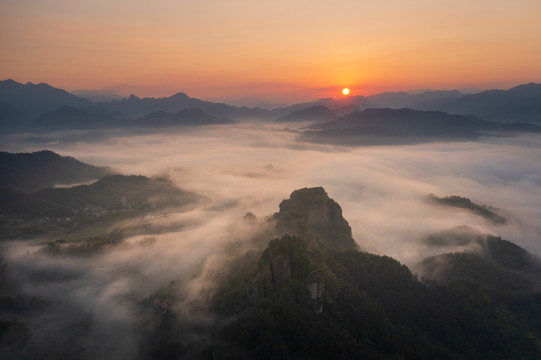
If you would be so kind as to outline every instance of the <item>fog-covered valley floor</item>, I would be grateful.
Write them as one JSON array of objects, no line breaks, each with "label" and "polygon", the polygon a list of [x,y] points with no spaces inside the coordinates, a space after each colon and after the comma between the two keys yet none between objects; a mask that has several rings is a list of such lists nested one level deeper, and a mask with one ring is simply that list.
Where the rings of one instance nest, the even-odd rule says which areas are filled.
[{"label": "fog-covered valley floor", "polygon": [[[136,353],[137,338],[132,334],[134,315],[146,298],[165,302],[158,293],[173,282],[173,308],[184,322],[187,336],[199,336],[192,328],[196,324],[210,324],[214,320],[203,305],[213,291],[213,279],[233,254],[241,254],[254,245],[247,240],[259,236],[263,245],[274,236],[264,219],[278,211],[278,204],[295,189],[320,186],[340,205],[361,250],[391,256],[412,268],[424,258],[457,248],[431,247],[424,241],[429,234],[465,225],[509,240],[541,256],[541,136],[487,137],[475,142],[455,142],[397,146],[346,147],[304,143],[296,141],[297,133],[279,126],[254,122],[183,130],[170,133],[130,135],[103,133],[92,141],[84,141],[88,134],[72,133],[47,134],[47,139],[20,134],[2,138],[4,152],[29,152],[48,149],[93,165],[108,166],[123,174],[169,177],[180,189],[202,195],[202,199],[195,205],[125,221],[121,226],[145,231],[132,231],[121,244],[93,257],[60,257],[48,255],[42,251],[43,238],[4,242],[4,260],[21,292],[45,301],[52,299],[59,302],[62,313],[75,312],[74,316],[41,315],[30,320],[43,331],[42,338],[33,345],[39,348],[59,331],[65,333],[80,325],[71,322],[85,313],[89,320],[85,322],[87,337],[79,344],[90,357],[128,358]],[[509,220],[504,224],[496,224],[467,210],[433,205],[425,199],[430,193],[439,196],[458,195],[487,206]],[[257,223],[242,221],[248,211],[258,217]]]},{"label": "fog-covered valley floor", "polygon": [[[361,249],[392,256],[408,264],[425,255],[416,241],[429,233],[455,226],[466,225],[504,237],[536,253],[541,254],[541,227],[538,223],[541,213],[541,136],[487,137],[475,142],[455,142],[397,146],[344,147],[296,142],[296,133],[280,126],[256,124],[218,126],[149,135],[117,136],[112,132],[99,142],[64,142],[67,135],[51,136],[44,142],[33,143],[23,135],[5,140],[4,151],[29,152],[46,148],[94,165],[110,166],[122,174],[140,174],[151,177],[165,175],[174,181],[181,189],[191,191],[208,198],[213,205],[197,210],[205,213],[193,215],[198,224],[204,223],[219,230],[236,223],[248,210],[261,218],[278,211],[278,204],[294,190],[305,187],[321,186],[341,205],[345,218],[350,222],[354,237]],[[511,220],[504,225],[495,225],[466,211],[434,207],[423,200],[428,194],[464,196],[479,204],[494,207]],[[200,239],[200,246],[215,239]]]}]

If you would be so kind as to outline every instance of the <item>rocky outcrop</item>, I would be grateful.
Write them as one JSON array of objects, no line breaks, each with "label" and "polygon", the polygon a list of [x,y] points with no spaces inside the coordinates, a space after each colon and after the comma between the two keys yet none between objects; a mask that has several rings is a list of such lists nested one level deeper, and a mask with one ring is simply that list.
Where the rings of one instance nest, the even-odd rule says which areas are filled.
[{"label": "rocky outcrop", "polygon": [[272,283],[283,281],[288,281],[291,277],[291,264],[290,259],[282,256],[276,256],[270,259],[270,268],[272,276]]},{"label": "rocky outcrop", "polygon": [[308,242],[301,238],[290,236],[285,236],[279,239],[275,239],[271,241],[259,260],[257,273],[251,278],[246,289],[249,302],[254,306],[261,298],[269,298],[273,299],[293,296],[294,301],[301,303],[319,313],[323,312],[325,303],[326,285],[326,280],[322,256],[320,252],[313,248]]},{"label": "rocky outcrop", "polygon": [[[257,306],[264,300],[284,302],[290,301],[318,313],[324,312],[327,299],[331,299],[330,292],[336,280],[325,260],[328,250],[345,250],[356,249],[357,245],[352,238],[351,228],[342,215],[342,209],[334,200],[330,198],[322,187],[298,189],[292,193],[289,199],[283,200],[280,205],[280,211],[272,216],[270,220],[275,226],[276,232],[281,236],[270,241],[262,253],[255,254],[247,253],[240,263],[241,267],[232,271],[234,275],[230,286],[224,286],[217,297],[219,310],[225,314],[231,314],[244,306]],[[244,216],[244,223],[257,223],[257,218],[250,212]]]},{"label": "rocky outcrop", "polygon": [[332,248],[340,250],[354,249],[358,248],[352,237],[351,228],[342,215],[342,209],[333,199],[329,198],[325,190],[321,187],[297,189],[291,194],[290,198],[282,201],[279,206],[280,211],[274,214],[273,218],[276,222],[276,229],[278,233],[283,235],[287,234],[300,236],[311,240],[317,245],[322,248]]},{"label": "rocky outcrop", "polygon": [[320,314],[323,310],[323,308],[325,297],[325,279],[323,270],[318,269],[309,273],[306,279],[306,287],[310,294],[311,304],[316,312]]},{"label": "rocky outcrop", "polygon": [[254,305],[256,304],[258,300],[264,297],[265,292],[264,291],[263,283],[261,274],[257,274],[251,281],[248,291],[248,298],[251,304]]}]

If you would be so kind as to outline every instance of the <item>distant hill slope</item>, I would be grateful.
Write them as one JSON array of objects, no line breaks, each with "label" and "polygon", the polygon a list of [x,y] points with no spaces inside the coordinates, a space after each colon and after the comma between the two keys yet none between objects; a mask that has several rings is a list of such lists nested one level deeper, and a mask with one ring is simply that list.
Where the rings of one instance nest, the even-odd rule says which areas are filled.
[{"label": "distant hill slope", "polygon": [[261,119],[273,116],[269,110],[258,108],[240,107],[192,98],[183,93],[178,93],[169,97],[157,98],[140,98],[134,95],[122,99],[102,102],[94,102],[77,96],[43,83],[37,85],[32,83],[22,84],[12,80],[0,81],[0,128],[4,131],[19,130],[30,124],[37,117],[36,121],[32,124],[33,128],[39,127],[46,129],[49,125],[55,129],[63,129],[94,128],[98,126],[108,126],[117,120],[139,118],[155,112],[176,113],[196,107],[217,118],[246,119]]},{"label": "distant hill slope", "polygon": [[376,107],[374,104],[369,101],[363,95],[347,97],[338,99],[330,98],[323,98],[316,101],[294,104],[290,106],[272,109],[271,114],[276,118],[282,118],[287,116],[292,113],[305,110],[310,111],[308,109],[321,106],[328,108],[331,112],[339,116],[348,114],[352,112]]},{"label": "distant hill slope", "polygon": [[336,117],[336,115],[330,109],[325,106],[321,105],[316,105],[305,109],[294,111],[287,115],[279,118],[274,121],[279,122],[285,122],[308,121],[323,121],[330,120]]},{"label": "distant hill slope", "polygon": [[465,95],[456,90],[448,91],[438,90],[440,91],[427,91],[413,95],[406,92],[386,92],[366,97],[368,100],[378,107],[383,108],[393,108],[397,109],[404,108],[409,108],[417,110],[433,110],[441,105],[460,98]]},{"label": "distant hill slope", "polygon": [[150,178],[143,176],[108,175],[89,185],[81,185],[68,188],[52,188],[42,189],[32,194],[36,199],[47,201],[68,209],[77,209],[89,204],[109,209],[121,209],[126,207],[143,208],[174,206],[182,206],[197,199],[194,194],[180,190],[169,180],[165,178]]},{"label": "distant hill slope", "polygon": [[153,112],[141,118],[128,122],[128,125],[149,128],[175,127],[178,126],[197,126],[217,124],[226,124],[233,123],[233,121],[227,118],[219,118],[211,115],[201,110],[200,108],[195,107],[188,109],[175,113],[169,113],[162,111]]},{"label": "distant hill slope", "polygon": [[4,132],[21,127],[24,120],[24,116],[22,112],[14,107],[12,104],[0,100],[0,131]]},{"label": "distant hill slope", "polygon": [[528,122],[541,124],[541,84],[530,83],[517,86],[508,90],[491,90],[465,96],[437,107],[436,109],[451,113],[477,116],[489,120],[509,122]]},{"label": "distant hill slope", "polygon": [[102,102],[97,104],[106,108],[128,114],[133,118],[141,117],[151,113],[160,111],[170,113],[176,113],[187,109],[198,108],[211,115],[217,117],[225,117],[234,119],[253,118],[264,118],[270,116],[270,111],[264,109],[232,106],[222,103],[218,103],[192,98],[183,93],[178,93],[169,97],[157,98],[140,98],[134,95],[128,97],[121,100],[116,100],[108,102]]},{"label": "distant hill slope", "polygon": [[446,113],[437,111],[420,111],[408,109],[367,109],[363,111],[357,111],[345,116],[323,123],[316,123],[310,127],[320,131],[307,131],[302,134],[299,139],[304,141],[356,145],[403,144],[444,140],[460,140],[475,139],[485,133],[541,132],[541,128],[530,124],[508,123],[507,124],[487,121],[470,116],[458,115],[450,115]]},{"label": "distant hill slope", "polygon": [[71,184],[84,182],[97,179],[112,173],[111,169],[103,167],[97,167],[83,163],[71,157],[61,156],[51,151],[44,150],[39,152],[29,153],[18,153],[14,154],[5,152],[0,152],[0,187],[18,190],[26,191],[49,187],[60,184]]},{"label": "distant hill slope", "polygon": [[68,217],[87,213],[92,214],[109,214],[114,211],[121,210],[146,210],[159,209],[167,207],[180,207],[193,202],[199,198],[195,194],[178,189],[170,180],[163,178],[150,178],[143,176],[108,175],[89,185],[82,185],[66,188],[48,188],[26,193],[4,190],[0,190],[0,197],[3,201],[0,211],[0,215],[11,218],[31,219],[38,217]]},{"label": "distant hill slope", "polygon": [[125,123],[126,115],[119,112],[110,110],[100,106],[88,106],[76,108],[69,106],[62,106],[50,112],[40,115],[29,124],[29,129],[34,130],[49,131],[64,130],[87,129],[93,129],[119,126]]},{"label": "distant hill slope", "polygon": [[30,83],[22,84],[12,80],[0,81],[0,102],[9,104],[22,114],[18,127],[24,126],[33,118],[46,112],[52,111],[62,106],[80,107],[93,105],[91,101],[74,95],[64,90],[56,88],[44,83],[36,84]]}]

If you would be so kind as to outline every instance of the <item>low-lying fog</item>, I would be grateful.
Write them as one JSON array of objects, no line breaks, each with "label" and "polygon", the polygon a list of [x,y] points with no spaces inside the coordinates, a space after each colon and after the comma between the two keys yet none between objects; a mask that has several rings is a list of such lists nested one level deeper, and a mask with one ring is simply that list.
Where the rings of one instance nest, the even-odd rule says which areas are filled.
[{"label": "low-lying fog", "polygon": [[[341,205],[344,215],[352,227],[355,240],[365,250],[390,255],[406,263],[417,260],[419,252],[416,241],[428,233],[460,225],[467,225],[501,236],[537,253],[541,254],[541,224],[541,143],[540,136],[484,138],[477,142],[437,143],[403,146],[343,147],[296,142],[296,133],[282,130],[283,126],[239,124],[190,129],[180,132],[126,137],[112,135],[101,142],[77,142],[66,144],[53,141],[36,144],[20,141],[8,143],[7,151],[33,151],[46,148],[91,164],[112,166],[123,174],[167,175],[183,189],[192,191],[209,198],[219,210],[195,216],[199,225],[212,226],[220,238],[224,225],[237,222],[248,210],[263,218],[278,210],[278,204],[294,190],[302,187],[321,186]],[[422,200],[430,192],[438,196],[452,195],[466,196],[476,203],[496,207],[512,220],[505,226],[493,225],[470,213],[454,209],[435,208]],[[215,241],[207,236],[198,240],[199,248]]]},{"label": "low-lying fog", "polygon": [[[125,174],[167,175],[182,189],[196,192],[208,199],[192,210],[144,220],[160,225],[179,224],[160,234],[132,236],[126,243],[103,255],[78,260],[51,258],[38,252],[31,242],[12,243],[4,250],[8,262],[19,271],[19,280],[27,293],[62,299],[82,307],[95,316],[96,334],[118,331],[115,326],[127,326],[132,304],[126,298],[141,300],[173,280],[181,281],[182,301],[176,305],[179,309],[195,301],[211,287],[207,275],[219,270],[230,243],[249,238],[255,230],[241,220],[248,210],[261,219],[277,211],[279,203],[294,190],[302,187],[323,186],[329,195],[340,204],[361,249],[391,256],[408,265],[413,265],[423,257],[434,254],[421,240],[429,234],[461,225],[466,225],[503,237],[541,256],[541,136],[484,138],[476,142],[435,143],[405,146],[341,147],[296,142],[296,133],[272,125],[254,124],[237,124],[208,127],[161,134],[126,136],[107,134],[97,142],[24,141],[24,136],[4,139],[3,151],[26,152],[49,149],[94,165],[108,165]],[[458,195],[470,198],[474,202],[495,207],[510,220],[504,225],[495,225],[465,210],[438,207],[424,201],[424,197],[431,193],[438,196]],[[40,282],[38,274],[44,271],[61,271],[64,281]],[[124,340],[128,349],[133,341],[127,332]],[[196,316],[196,311],[188,311],[184,316]]]}]

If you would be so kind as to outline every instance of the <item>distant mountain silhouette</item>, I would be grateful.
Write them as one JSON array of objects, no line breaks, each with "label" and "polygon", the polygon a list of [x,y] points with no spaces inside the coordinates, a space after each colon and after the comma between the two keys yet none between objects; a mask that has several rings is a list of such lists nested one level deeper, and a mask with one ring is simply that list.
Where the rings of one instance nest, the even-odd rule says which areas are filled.
[{"label": "distant mountain silhouette", "polygon": [[508,90],[491,90],[465,96],[437,107],[438,110],[444,111],[450,113],[457,114],[474,115],[489,120],[509,122],[528,122],[541,124],[541,84],[530,83],[517,86]]},{"label": "distant mountain silhouette", "polygon": [[311,108],[317,106],[324,106],[337,115],[344,115],[352,112],[353,111],[377,107],[364,97],[360,95],[358,96],[345,97],[340,99],[327,98],[323,98],[316,101],[296,104],[290,106],[273,109],[272,114],[278,118],[284,117],[294,112]]},{"label": "distant mountain silhouette", "polygon": [[141,118],[129,122],[129,125],[142,127],[153,128],[184,126],[196,126],[216,124],[226,124],[233,123],[232,120],[225,118],[218,118],[203,111],[199,108],[195,107],[188,109],[175,113],[170,113],[162,111],[153,112]]},{"label": "distant mountain silhouette", "polygon": [[50,125],[52,130],[75,129],[92,129],[98,127],[108,127],[112,124],[121,124],[120,120],[139,118],[158,111],[173,113],[191,109],[196,107],[216,118],[249,119],[259,119],[273,117],[269,110],[258,108],[240,107],[192,98],[183,93],[178,93],[170,97],[158,98],[140,98],[134,95],[122,99],[105,102],[94,102],[74,95],[64,90],[55,88],[43,83],[37,85],[30,83],[22,84],[12,80],[0,81],[0,127],[2,131],[20,130],[30,125],[34,129],[47,130]]},{"label": "distant mountain silhouette", "polygon": [[0,102],[0,131],[9,131],[10,129],[14,129],[20,126],[22,121],[23,121],[24,117],[21,111],[17,110],[14,106],[6,102]]},{"label": "distant mountain silhouette", "polygon": [[[241,107],[197,99],[180,92],[169,97],[157,98],[140,98],[134,95],[118,100],[96,103],[43,83],[39,84],[28,83],[22,84],[12,80],[0,81],[0,129],[5,132],[19,131],[30,125],[33,129],[47,130],[80,129],[92,129],[120,125],[123,119],[140,119],[156,112],[176,113],[195,108],[216,118],[227,118],[235,120],[250,119],[281,119],[278,121],[291,121],[296,117],[300,119],[314,111],[311,117],[316,116],[318,121],[326,116],[322,107],[339,116],[371,108],[402,108],[406,107],[419,110],[438,110],[454,114],[474,116],[485,120],[509,122],[529,122],[541,124],[541,84],[530,84],[520,85],[509,90],[492,90],[470,95],[464,95],[458,91],[427,91],[414,95],[403,92],[387,92],[367,97],[359,96],[340,97],[336,99],[328,98],[272,109]],[[153,116],[163,118],[162,122],[173,121],[162,114]]]},{"label": "distant mountain silhouette", "polygon": [[23,191],[34,190],[53,186],[59,184],[71,184],[83,182],[100,178],[113,172],[110,168],[92,166],[79,161],[71,157],[66,157],[47,150],[31,153],[18,153],[14,154],[5,152],[0,152],[0,187]]},{"label": "distant mountain silhouette", "polygon": [[178,93],[169,97],[159,98],[140,98],[134,95],[128,97],[121,100],[99,103],[100,105],[110,109],[128,114],[132,117],[140,117],[151,113],[160,111],[172,113],[178,112],[196,107],[213,116],[220,117],[226,117],[234,119],[251,118],[258,118],[271,116],[269,110],[257,108],[239,107],[192,98],[183,93]]},{"label": "distant mountain silhouette", "polygon": [[406,92],[385,92],[367,97],[367,99],[378,107],[385,108],[393,108],[397,109],[404,108],[409,108],[417,110],[434,110],[439,106],[464,96],[463,94],[456,90],[451,91],[427,91],[413,95]]},{"label": "distant mountain silhouette", "polygon": [[29,125],[29,129],[40,130],[61,130],[84,129],[93,129],[107,127],[112,127],[120,125],[125,121],[126,115],[100,106],[88,106],[77,108],[69,106],[63,106],[59,108],[39,116]]},{"label": "distant mountain silhouette", "polygon": [[32,83],[22,84],[12,80],[0,81],[0,102],[7,103],[22,114],[25,121],[22,119],[19,127],[25,125],[34,117],[56,109],[62,106],[70,106],[74,107],[89,106],[93,103],[88,100],[74,95],[64,90],[52,87],[45,83],[35,84]]},{"label": "distant mountain silhouette", "polygon": [[485,133],[536,132],[541,132],[541,128],[530,124],[510,123],[506,124],[482,120],[471,116],[455,115],[450,115],[443,112],[433,111],[419,111],[408,109],[367,109],[361,112],[358,111],[325,123],[316,123],[310,127],[320,131],[306,131],[298,138],[303,141],[355,145],[402,144],[444,140],[464,140],[477,138]]},{"label": "distant mountain silhouette", "polygon": [[330,120],[336,117],[336,115],[330,109],[325,106],[321,105],[317,105],[304,109],[295,111],[285,116],[276,119],[276,122],[285,122],[308,121],[321,121]]},{"label": "distant mountain silhouette", "polygon": [[372,108],[376,107],[373,103],[368,100],[363,96],[359,95],[355,96],[341,98],[337,99],[320,99],[315,103],[326,106],[334,112],[340,115],[344,115],[349,113],[353,110],[363,110],[368,108]]}]

